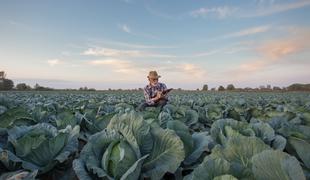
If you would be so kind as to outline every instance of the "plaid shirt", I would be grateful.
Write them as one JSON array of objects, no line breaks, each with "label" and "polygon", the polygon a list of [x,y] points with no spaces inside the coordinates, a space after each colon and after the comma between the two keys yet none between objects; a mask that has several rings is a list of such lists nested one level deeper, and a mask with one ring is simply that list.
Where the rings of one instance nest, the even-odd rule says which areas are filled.
[{"label": "plaid shirt", "polygon": [[156,103],[150,98],[154,98],[156,95],[158,91],[162,91],[167,89],[166,85],[163,83],[157,83],[157,85],[155,86],[151,86],[149,83],[144,89],[144,93],[145,99],[147,104],[152,105]]}]

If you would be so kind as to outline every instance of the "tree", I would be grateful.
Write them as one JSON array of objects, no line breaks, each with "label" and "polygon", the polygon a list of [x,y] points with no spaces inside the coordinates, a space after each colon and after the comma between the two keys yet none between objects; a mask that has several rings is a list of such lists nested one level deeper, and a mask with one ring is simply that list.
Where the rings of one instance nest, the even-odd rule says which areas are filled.
[{"label": "tree", "polygon": [[94,88],[89,88],[88,91],[96,91],[96,89]]},{"label": "tree", "polygon": [[204,85],[203,86],[202,91],[208,91],[208,85],[206,84]]},{"label": "tree", "polygon": [[271,85],[268,84],[266,88],[270,90],[271,90]]},{"label": "tree", "polygon": [[14,82],[12,80],[8,79],[3,79],[0,83],[0,90],[12,90],[14,86]]},{"label": "tree", "polygon": [[226,89],[229,90],[235,90],[235,88],[233,84],[229,84],[229,86],[228,84]]},{"label": "tree", "polygon": [[4,71],[0,71],[0,79],[3,80],[6,78],[6,73]]},{"label": "tree", "polygon": [[222,86],[219,86],[218,91],[224,91],[226,89]]},{"label": "tree", "polygon": [[275,91],[280,91],[282,89],[280,87],[276,86],[274,86],[273,89]]},{"label": "tree", "polygon": [[37,82],[34,87],[35,90],[37,90],[41,87],[40,86]]},{"label": "tree", "polygon": [[293,84],[287,87],[287,90],[292,91],[310,91],[310,84],[300,84],[294,83],[296,84]]},{"label": "tree", "polygon": [[31,90],[31,87],[28,85],[24,83],[20,83],[16,85],[16,89],[19,90]]},{"label": "tree", "polygon": [[34,87],[34,90],[39,91],[47,91],[54,90],[52,88],[41,86],[40,85],[36,83]]},{"label": "tree", "polygon": [[82,91],[88,91],[88,87],[86,86],[84,87],[80,87],[79,90]]}]

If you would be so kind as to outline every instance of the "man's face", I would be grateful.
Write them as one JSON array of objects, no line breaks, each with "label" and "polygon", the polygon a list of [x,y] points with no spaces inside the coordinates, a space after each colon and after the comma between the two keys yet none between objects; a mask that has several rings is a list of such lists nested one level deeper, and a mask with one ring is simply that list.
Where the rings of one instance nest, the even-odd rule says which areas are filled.
[{"label": "man's face", "polygon": [[158,78],[149,78],[149,81],[152,86],[156,86],[158,82]]}]

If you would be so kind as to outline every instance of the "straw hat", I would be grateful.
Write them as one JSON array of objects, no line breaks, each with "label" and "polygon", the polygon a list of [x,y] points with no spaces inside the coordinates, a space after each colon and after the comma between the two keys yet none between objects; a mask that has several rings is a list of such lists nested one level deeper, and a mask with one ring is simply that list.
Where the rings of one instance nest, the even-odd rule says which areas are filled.
[{"label": "straw hat", "polygon": [[158,75],[159,74],[155,71],[150,71],[148,76],[146,77],[153,79],[159,78],[162,76]]}]

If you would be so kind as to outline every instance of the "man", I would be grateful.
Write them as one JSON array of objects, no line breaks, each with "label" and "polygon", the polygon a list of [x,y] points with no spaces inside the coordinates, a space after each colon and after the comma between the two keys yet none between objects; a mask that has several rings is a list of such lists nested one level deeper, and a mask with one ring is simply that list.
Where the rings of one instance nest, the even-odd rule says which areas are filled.
[{"label": "man", "polygon": [[164,91],[168,89],[164,83],[159,83],[158,80],[161,76],[158,75],[156,71],[150,71],[148,76],[147,76],[149,83],[149,84],[145,86],[144,90],[145,102],[142,103],[138,108],[138,110],[142,111],[143,110],[147,107],[158,107],[162,108],[167,102],[168,101],[167,94],[168,93],[164,94]]}]

